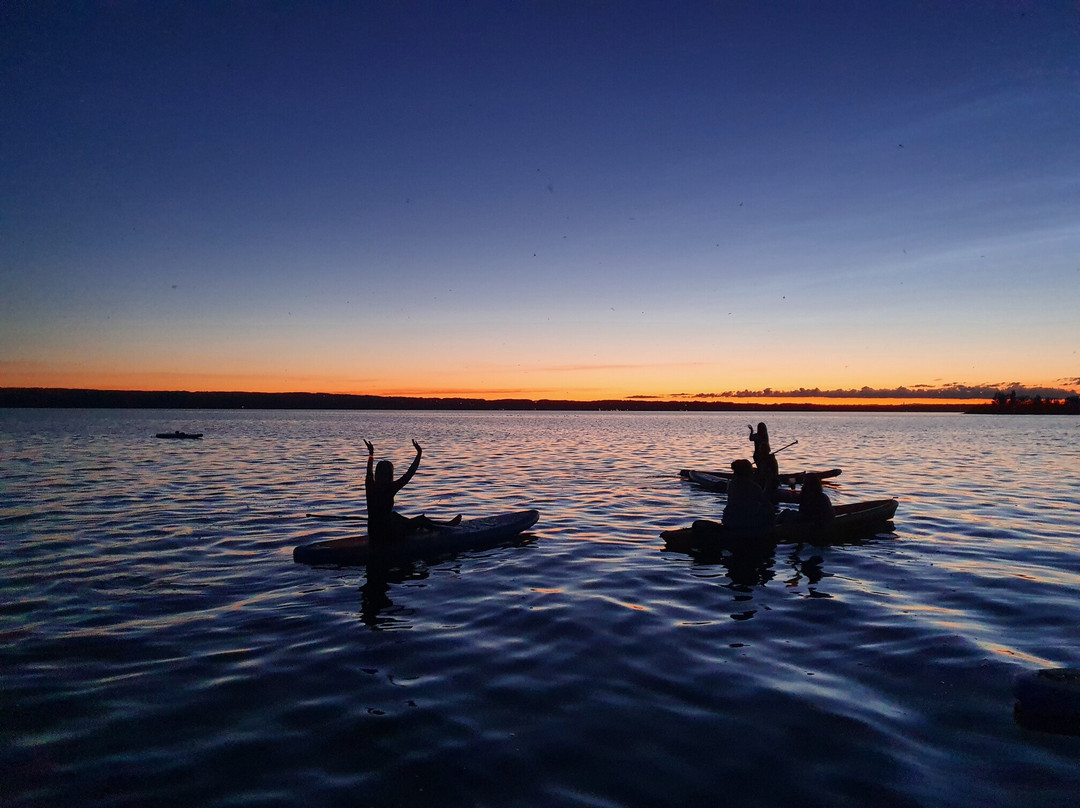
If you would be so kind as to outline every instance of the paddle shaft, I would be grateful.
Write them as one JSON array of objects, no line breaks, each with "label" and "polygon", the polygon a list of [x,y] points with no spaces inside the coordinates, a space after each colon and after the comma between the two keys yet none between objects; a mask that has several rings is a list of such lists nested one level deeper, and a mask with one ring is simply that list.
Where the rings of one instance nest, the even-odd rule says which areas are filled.
[{"label": "paddle shaft", "polygon": [[794,445],[798,444],[798,439],[770,453],[774,455]]}]

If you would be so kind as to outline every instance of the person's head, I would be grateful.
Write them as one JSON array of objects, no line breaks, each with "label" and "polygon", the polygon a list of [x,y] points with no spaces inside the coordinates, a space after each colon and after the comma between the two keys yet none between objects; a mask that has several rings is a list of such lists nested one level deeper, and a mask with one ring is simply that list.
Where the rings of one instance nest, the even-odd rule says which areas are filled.
[{"label": "person's head", "polygon": [[387,460],[381,460],[376,465],[374,473],[374,478],[377,483],[391,483],[393,480],[393,463]]},{"label": "person's head", "polygon": [[803,495],[821,493],[823,490],[821,479],[815,474],[806,474],[803,483]]},{"label": "person's head", "polygon": [[763,422],[759,422],[757,426],[757,434],[761,437],[767,440],[768,438],[768,432],[766,424]]},{"label": "person's head", "polygon": [[753,467],[750,461],[745,459],[739,459],[732,461],[731,466],[734,475],[738,477],[753,477]]}]

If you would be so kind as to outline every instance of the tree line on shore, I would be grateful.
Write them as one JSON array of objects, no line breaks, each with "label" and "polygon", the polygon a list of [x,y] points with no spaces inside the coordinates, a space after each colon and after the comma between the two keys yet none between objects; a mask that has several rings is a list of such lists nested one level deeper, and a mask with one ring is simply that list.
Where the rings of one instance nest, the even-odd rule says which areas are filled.
[{"label": "tree line on shore", "polygon": [[988,404],[982,405],[968,409],[967,412],[999,414],[1080,414],[1080,394],[1061,398],[1045,398],[1039,395],[1030,396],[1022,395],[1018,396],[1014,390],[1007,393],[1003,391],[996,393]]},{"label": "tree line on shore", "polygon": [[728,401],[596,400],[592,401],[511,399],[435,398],[294,392],[280,393],[104,390],[55,388],[0,388],[0,407],[45,408],[212,409],[310,409],[333,410],[391,410],[618,411],[643,412],[677,411],[694,412],[755,411],[865,411],[956,412],[965,410],[965,405],[945,401],[934,403],[861,404],[856,401],[845,402],[838,400],[836,404],[809,404],[792,401],[765,403]]},{"label": "tree line on shore", "polygon": [[654,411],[716,412],[739,411],[848,411],[963,412],[985,414],[1080,414],[1080,395],[1059,398],[1019,395],[1014,391],[997,393],[989,403],[980,405],[960,404],[943,400],[939,403],[860,404],[856,400],[825,404],[810,404],[794,402],[756,403],[725,400],[713,401],[607,400],[590,401],[510,399],[435,398],[293,392],[283,393],[100,390],[56,388],[0,388],[0,407],[35,408],[224,409],[417,410],[461,410],[548,411],[552,410],[649,412]]}]

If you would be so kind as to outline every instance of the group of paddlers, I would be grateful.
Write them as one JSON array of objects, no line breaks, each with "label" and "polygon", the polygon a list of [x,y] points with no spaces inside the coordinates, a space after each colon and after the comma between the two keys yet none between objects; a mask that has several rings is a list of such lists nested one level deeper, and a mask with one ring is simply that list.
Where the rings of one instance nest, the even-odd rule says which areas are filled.
[{"label": "group of paddlers", "polygon": [[[754,443],[753,460],[739,459],[731,463],[733,475],[727,489],[727,503],[722,516],[723,524],[735,529],[757,529],[769,527],[777,521],[776,494],[779,487],[780,478],[776,454],[771,448],[766,423],[760,422],[755,429],[751,424],[749,439]],[[405,538],[413,531],[460,523],[461,515],[448,522],[438,522],[423,515],[409,518],[394,510],[395,494],[410,481],[418,469],[422,454],[421,446],[413,439],[416,455],[407,471],[395,481],[393,464],[385,459],[374,464],[374,447],[365,439],[368,454],[365,483],[368,517],[368,536],[373,541],[391,541]],[[833,507],[817,475],[805,474],[796,518],[801,522],[823,526],[833,519]]]},{"label": "group of paddlers", "polygon": [[[753,463],[742,458],[731,462],[733,476],[727,487],[727,502],[722,519],[724,525],[736,529],[759,529],[769,527],[777,520],[777,493],[780,478],[776,454],[771,448],[767,426],[761,421],[756,428],[749,424],[749,440],[754,443]],[[806,473],[799,499],[798,521],[822,526],[833,519],[833,507],[822,486],[820,477]]]}]

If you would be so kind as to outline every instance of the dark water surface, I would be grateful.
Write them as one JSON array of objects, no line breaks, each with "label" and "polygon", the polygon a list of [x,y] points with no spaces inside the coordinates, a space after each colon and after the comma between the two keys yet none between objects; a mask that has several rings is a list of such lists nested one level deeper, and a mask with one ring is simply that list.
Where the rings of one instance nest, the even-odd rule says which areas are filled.
[{"label": "dark water surface", "polygon": [[[1075,418],[865,414],[788,414],[768,418],[774,446],[800,441],[779,456],[782,469],[843,467],[834,503],[897,496],[896,532],[856,546],[783,548],[764,563],[703,563],[664,551],[659,532],[720,513],[724,501],[678,480],[679,468],[717,466],[750,453],[745,414],[405,413],[0,410],[0,734],[0,804],[104,806],[637,806],[735,803],[760,806],[1073,806],[1080,795],[1080,738],[1023,730],[1012,718],[1011,680],[1022,670],[1080,664],[1080,421]],[[361,513],[364,437],[403,471],[415,436],[426,448],[421,471],[398,499],[402,511],[471,516],[536,507],[542,516],[525,543],[375,575],[362,568],[318,569],[292,563],[294,544],[358,532],[361,524],[310,520],[306,513]],[[152,433],[176,429],[206,433],[202,441],[160,441]]]}]

